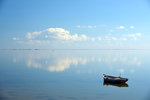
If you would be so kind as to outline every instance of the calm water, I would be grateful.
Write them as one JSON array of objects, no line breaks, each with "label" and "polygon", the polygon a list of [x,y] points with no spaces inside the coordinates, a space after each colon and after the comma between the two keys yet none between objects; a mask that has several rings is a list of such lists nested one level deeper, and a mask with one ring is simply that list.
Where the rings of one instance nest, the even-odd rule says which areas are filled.
[{"label": "calm water", "polygon": [[[150,100],[150,51],[142,50],[19,50],[1,50],[0,53],[0,100]],[[103,73],[118,76],[122,73],[120,76],[130,78],[126,85],[121,87],[112,85],[104,85],[102,75]]]}]

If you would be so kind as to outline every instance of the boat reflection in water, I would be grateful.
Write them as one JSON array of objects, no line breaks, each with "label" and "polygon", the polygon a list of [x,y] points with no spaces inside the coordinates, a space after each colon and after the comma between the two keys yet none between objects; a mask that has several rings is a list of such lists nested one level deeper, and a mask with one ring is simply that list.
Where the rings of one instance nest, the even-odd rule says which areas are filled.
[{"label": "boat reflection in water", "polygon": [[117,83],[111,83],[105,82],[104,81],[103,86],[110,86],[108,85],[119,87],[129,87],[127,83],[119,83],[121,84]]}]

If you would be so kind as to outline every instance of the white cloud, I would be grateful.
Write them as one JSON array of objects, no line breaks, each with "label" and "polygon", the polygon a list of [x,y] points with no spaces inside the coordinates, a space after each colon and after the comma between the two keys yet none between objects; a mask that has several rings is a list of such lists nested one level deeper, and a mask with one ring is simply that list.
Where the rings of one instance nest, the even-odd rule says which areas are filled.
[{"label": "white cloud", "polygon": [[93,37],[90,39],[93,41],[95,41],[95,38]]},{"label": "white cloud", "polygon": [[[142,34],[140,33],[121,35],[120,36],[119,38],[119,34],[117,37],[112,35],[111,33],[107,35],[102,37],[98,36],[97,37],[93,36],[94,37],[88,37],[88,36],[84,34],[80,34],[76,33],[75,34],[71,34],[70,31],[63,28],[48,28],[43,30],[42,30],[38,32],[28,32],[26,35],[27,40],[28,38],[27,44],[34,44],[38,43],[39,44],[50,43],[50,41],[59,40],[74,41],[85,41],[89,40],[94,41],[101,41],[99,40],[110,41],[127,40],[133,39],[131,40],[137,40],[137,38],[142,36]],[[86,26],[86,28],[93,28],[95,27],[96,29],[96,26]],[[126,27],[122,26],[119,26],[118,29],[123,29]],[[19,40],[18,38],[14,37],[11,39],[15,40]],[[108,30],[111,32],[113,32],[113,30]],[[81,27],[79,24],[78,27]]]},{"label": "white cloud", "polygon": [[105,36],[104,40],[108,41],[112,40],[116,40],[115,41],[119,39],[117,37]]},{"label": "white cloud", "polygon": [[128,39],[126,38],[125,39],[124,37],[120,39],[126,41]]},{"label": "white cloud", "polygon": [[118,40],[117,37],[111,37],[113,41],[114,40]]},{"label": "white cloud", "polygon": [[19,40],[19,38],[14,37],[11,39],[15,40]]},{"label": "white cloud", "polygon": [[143,35],[140,33],[136,33],[135,35],[140,37],[141,36]]},{"label": "white cloud", "polygon": [[100,37],[98,37],[98,40],[102,40],[102,38]]},{"label": "white cloud", "polygon": [[56,33],[65,34],[69,34],[70,32],[69,31],[62,28],[49,28],[45,30],[49,31],[47,32]]},{"label": "white cloud", "polygon": [[118,27],[116,28],[118,29],[125,29],[125,26],[120,26]]},{"label": "white cloud", "polygon": [[79,28],[96,28],[98,26],[94,25],[92,25],[84,26],[78,25],[74,27]]},{"label": "white cloud", "polygon": [[134,26],[130,26],[130,29],[134,29],[135,27]]},{"label": "white cloud", "polygon": [[84,40],[88,40],[88,37],[87,36],[83,34],[82,36],[81,34],[81,38]]},{"label": "white cloud", "polygon": [[112,39],[110,37],[106,36],[105,36],[104,40],[110,41]]},{"label": "white cloud", "polygon": [[75,34],[71,35],[69,31],[62,28],[49,28],[47,29],[42,31],[36,32],[31,32],[33,33],[29,32],[28,32],[26,36],[28,38],[26,39],[32,40],[30,39],[34,39],[44,33],[46,34],[45,37],[46,38],[53,38],[63,40],[72,40],[76,41],[81,40],[86,40],[89,38],[87,36],[83,34],[81,35]]},{"label": "white cloud", "polygon": [[81,28],[81,26],[79,25],[77,25],[76,28]]},{"label": "white cloud", "polygon": [[[87,36],[83,34],[79,36],[78,34],[71,35],[69,31],[62,28],[51,28],[47,29],[48,33],[49,31],[52,36],[53,34],[53,37],[54,37],[58,39],[67,40],[76,40],[74,41],[81,40],[87,40]],[[52,33],[52,34],[51,34],[51,33]]]},{"label": "white cloud", "polygon": [[137,37],[141,37],[143,35],[140,33],[137,33],[133,34],[129,34],[128,37],[130,37],[134,40],[137,40]]},{"label": "white cloud", "polygon": [[32,35],[29,31],[26,36],[28,40],[29,39],[32,39]]},{"label": "white cloud", "polygon": [[33,39],[38,36],[42,34],[43,32],[44,31],[40,31],[38,32],[31,32],[33,33],[29,32],[28,32],[26,36],[28,40],[29,39]]},{"label": "white cloud", "polygon": [[96,28],[96,26],[94,26],[88,25],[87,28]]}]

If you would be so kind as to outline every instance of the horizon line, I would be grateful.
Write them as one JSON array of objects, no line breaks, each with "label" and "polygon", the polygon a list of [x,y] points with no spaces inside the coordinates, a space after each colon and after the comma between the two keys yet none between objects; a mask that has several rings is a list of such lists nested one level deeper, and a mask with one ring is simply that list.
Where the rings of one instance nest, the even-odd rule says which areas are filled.
[{"label": "horizon line", "polygon": [[19,48],[15,49],[11,48],[12,49],[0,49],[1,50],[150,50],[150,49],[117,49],[119,48],[113,49],[42,49],[34,48],[35,49],[28,48],[24,48],[26,49],[22,48],[18,49]]}]

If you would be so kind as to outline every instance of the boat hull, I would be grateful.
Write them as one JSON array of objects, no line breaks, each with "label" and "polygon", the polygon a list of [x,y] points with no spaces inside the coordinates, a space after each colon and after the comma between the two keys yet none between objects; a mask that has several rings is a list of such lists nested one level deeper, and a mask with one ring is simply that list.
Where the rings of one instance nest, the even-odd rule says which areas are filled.
[{"label": "boat hull", "polygon": [[117,77],[105,75],[103,75],[104,81],[106,83],[124,83],[128,81],[128,79],[127,78]]}]

